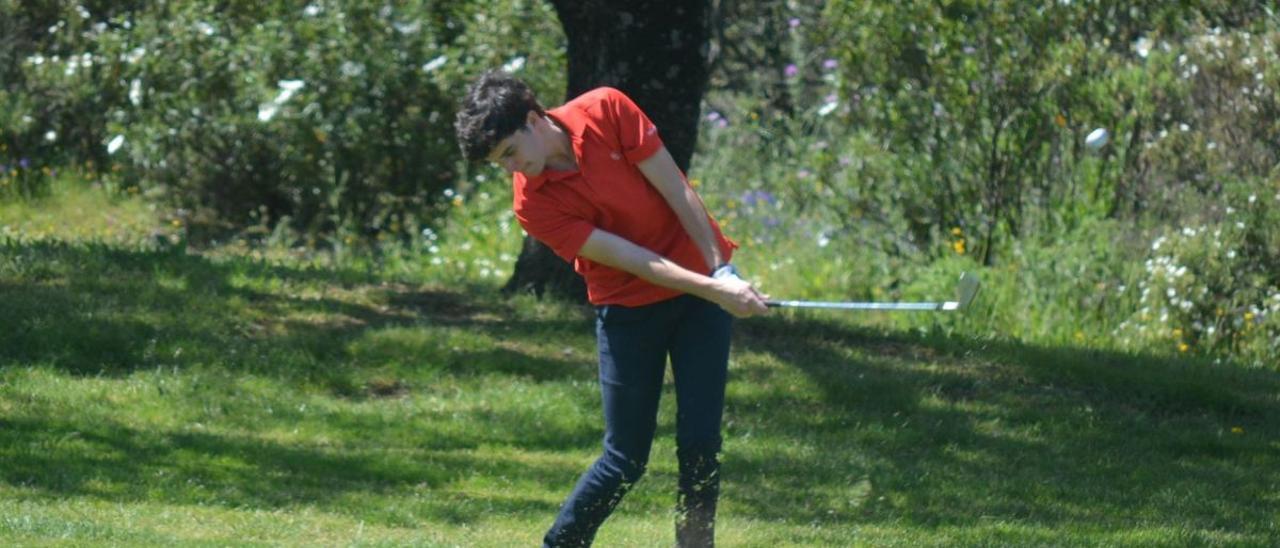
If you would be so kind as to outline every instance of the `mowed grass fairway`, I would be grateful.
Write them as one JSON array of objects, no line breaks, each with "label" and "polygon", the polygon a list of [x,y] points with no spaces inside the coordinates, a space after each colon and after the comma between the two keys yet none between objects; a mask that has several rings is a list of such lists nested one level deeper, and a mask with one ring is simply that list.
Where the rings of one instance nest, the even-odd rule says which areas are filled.
[{"label": "mowed grass fairway", "polygon": [[[23,209],[0,210],[8,235],[0,238],[0,544],[535,546],[575,479],[597,455],[601,434],[591,314],[576,307],[500,297],[492,284],[466,287],[382,278],[377,270],[309,266],[303,261],[160,245],[135,210],[92,202],[39,214]],[[835,313],[789,314],[738,322],[728,390],[719,542],[724,546],[861,545],[1275,545],[1280,530],[1280,373],[1226,365],[880,330]],[[649,471],[600,532],[599,546],[671,546],[675,478],[672,393],[666,393]]]}]

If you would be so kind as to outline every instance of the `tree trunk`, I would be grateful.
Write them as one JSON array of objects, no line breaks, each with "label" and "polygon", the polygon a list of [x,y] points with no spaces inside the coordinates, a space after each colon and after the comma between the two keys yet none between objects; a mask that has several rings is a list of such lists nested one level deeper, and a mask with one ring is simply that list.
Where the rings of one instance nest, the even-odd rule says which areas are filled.
[{"label": "tree trunk", "polygon": [[[708,57],[712,7],[710,1],[632,0],[551,0],[562,23],[568,42],[568,84],[566,100],[600,86],[613,86],[630,96],[658,127],[664,143],[680,168],[687,171],[696,141],[700,104],[708,83],[709,71]],[[585,302],[585,284],[569,265],[540,243],[526,236],[521,253],[504,291],[530,291]]]}]

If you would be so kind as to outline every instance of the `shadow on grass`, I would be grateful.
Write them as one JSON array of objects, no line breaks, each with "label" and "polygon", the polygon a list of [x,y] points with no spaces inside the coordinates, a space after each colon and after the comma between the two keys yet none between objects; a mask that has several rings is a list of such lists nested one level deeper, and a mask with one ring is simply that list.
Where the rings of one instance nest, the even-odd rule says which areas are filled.
[{"label": "shadow on grass", "polygon": [[[120,376],[139,370],[181,368],[198,364],[327,384],[342,395],[357,396],[366,392],[352,376],[348,344],[370,331],[395,327],[456,326],[494,338],[521,339],[583,325],[583,320],[518,319],[507,305],[493,298],[479,305],[465,294],[357,281],[362,274],[342,270],[294,269],[247,259],[212,260],[177,250],[123,250],[105,245],[49,243],[24,244],[0,243],[0,302],[5,303],[5,329],[0,329],[0,364],[39,364],[77,375]],[[507,348],[485,348],[436,355],[444,364],[421,363],[426,368],[444,368],[455,374],[489,370],[501,374],[521,375],[547,381],[574,375],[582,361],[531,357]],[[413,367],[414,355],[399,356]]]},{"label": "shadow on grass", "polygon": [[[217,505],[232,508],[276,509],[294,506],[313,506],[340,514],[350,514],[396,526],[422,526],[422,522],[439,521],[461,524],[481,519],[485,513],[461,511],[467,507],[499,508],[518,513],[547,515],[556,511],[553,503],[498,494],[456,493],[438,491],[467,477],[478,474],[560,485],[566,472],[562,467],[501,458],[478,459],[466,451],[424,451],[412,453],[302,446],[249,437],[200,432],[158,433],[103,423],[91,426],[59,420],[0,420],[0,442],[10,448],[0,477],[4,482],[33,491],[35,497],[88,497],[114,501],[142,501],[184,505]],[[405,499],[414,501],[411,516],[394,511]],[[401,498],[389,503],[388,496]]]},{"label": "shadow on grass", "polygon": [[[1280,433],[1280,374],[1113,352],[995,342],[886,334],[812,318],[771,318],[741,322],[735,342],[739,350],[767,354],[787,369],[800,372],[822,395],[814,401],[779,390],[733,402],[729,412],[754,436],[804,446],[808,450],[727,459],[726,479],[741,483],[733,496],[754,515],[787,521],[855,523],[906,519],[920,526],[963,526],[990,519],[1054,528],[1121,530],[1138,526],[1199,529],[1265,537],[1280,503],[1265,492],[1280,481],[1280,454],[1272,442]],[[740,377],[774,377],[783,374],[759,365],[735,372]]]},{"label": "shadow on grass", "polygon": [[[1280,506],[1272,491],[1280,482],[1280,376],[1273,372],[1070,348],[887,334],[808,317],[768,317],[739,323],[734,356],[758,356],[731,371],[731,382],[754,388],[728,400],[727,427],[730,445],[742,447],[725,455],[725,497],[751,518],[803,524],[907,523],[916,527],[962,527],[989,521],[1062,529],[1190,528],[1264,539]],[[121,376],[148,369],[216,368],[320,386],[344,398],[374,400],[420,390],[434,378],[591,383],[595,376],[592,356],[557,354],[538,347],[591,333],[588,318],[538,318],[504,301],[471,292],[396,287],[364,280],[359,273],[287,268],[246,260],[219,260],[169,251],[129,251],[94,245],[0,244],[0,300],[6,307],[0,338],[0,365],[32,364],[82,376]],[[407,452],[386,450],[397,436],[421,435],[408,426],[390,428],[376,415],[330,426],[344,433],[365,432],[368,450],[285,443],[201,432],[153,433],[119,426],[72,424],[53,419],[9,418],[0,423],[0,446],[13,448],[0,472],[4,481],[56,497],[77,496],[268,508],[313,504],[410,527],[425,519],[464,524],[496,511],[542,518],[555,512],[554,504],[516,497],[441,491],[462,477],[513,478],[565,493],[581,468],[475,453],[494,443],[533,453],[589,450],[599,445],[598,430],[572,426],[550,427],[514,408],[477,407],[445,417],[430,438]],[[373,333],[392,333],[370,343],[378,352],[353,357],[352,344]],[[482,426],[452,431],[447,420]],[[350,509],[383,503],[402,510]]]}]

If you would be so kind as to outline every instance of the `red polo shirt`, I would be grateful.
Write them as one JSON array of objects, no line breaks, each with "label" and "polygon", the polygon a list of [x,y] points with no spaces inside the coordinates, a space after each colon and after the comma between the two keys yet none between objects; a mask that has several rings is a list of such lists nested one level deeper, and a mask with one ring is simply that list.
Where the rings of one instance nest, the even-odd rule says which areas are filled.
[{"label": "red polo shirt", "polygon": [[[711,268],[664,198],[636,166],[663,147],[655,126],[628,96],[615,89],[605,87],[592,90],[546,113],[569,135],[578,166],[577,171],[544,170],[539,176],[529,177],[517,172],[513,177],[515,216],[528,234],[547,245],[561,257],[574,263],[574,268],[586,281],[589,300],[596,305],[642,306],[674,297],[681,292],[652,284],[629,273],[577,256],[593,229],[608,231],[697,273],[708,274]],[[714,219],[708,219],[724,260],[728,261],[736,245],[725,237]]]}]

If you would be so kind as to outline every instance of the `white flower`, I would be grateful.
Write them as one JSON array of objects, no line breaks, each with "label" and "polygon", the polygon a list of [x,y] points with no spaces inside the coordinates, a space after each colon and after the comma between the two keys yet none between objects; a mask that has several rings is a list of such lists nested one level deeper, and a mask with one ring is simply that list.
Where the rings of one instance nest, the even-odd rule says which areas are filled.
[{"label": "white flower", "polygon": [[525,57],[521,56],[515,58],[503,65],[502,70],[508,73],[513,73],[522,69],[526,61]]},{"label": "white flower", "polygon": [[421,21],[415,20],[409,23],[405,23],[399,22],[393,23],[393,27],[402,34],[409,35],[417,33],[421,27]]},{"label": "white flower", "polygon": [[344,61],[340,68],[343,75],[350,78],[354,78],[362,76],[365,72],[365,67],[362,63],[351,61]]},{"label": "white flower", "polygon": [[259,122],[266,122],[271,120],[279,111],[280,105],[274,102],[268,103],[259,106],[258,116]]},{"label": "white flower", "polygon": [[1182,132],[1186,132],[1190,130],[1190,126],[1188,124],[1184,123],[1180,123],[1179,128]]},{"label": "white flower", "polygon": [[1153,45],[1152,41],[1148,37],[1143,37],[1134,42],[1133,47],[1134,51],[1142,58],[1147,58]]},{"label": "white flower", "polygon": [[445,65],[448,59],[446,55],[441,55],[422,65],[422,70],[425,72],[431,72]]},{"label": "white flower", "polygon": [[305,82],[302,80],[282,80],[278,82],[278,87],[282,90],[293,92],[295,92],[305,87]]},{"label": "white flower", "polygon": [[1227,258],[1230,259],[1235,259],[1237,254],[1235,250],[1229,250],[1227,254]]},{"label": "white flower", "polygon": [[146,54],[146,48],[142,47],[138,47],[124,55],[124,61],[129,64],[135,64],[143,58]]},{"label": "white flower", "polygon": [[310,4],[305,7],[303,11],[304,15],[311,17],[317,16],[322,12],[322,8],[315,4]]},{"label": "white flower", "polygon": [[820,247],[825,247],[829,245],[830,239],[824,234],[820,234],[816,244]]},{"label": "white flower", "polygon": [[195,29],[206,36],[212,36],[216,32],[213,26],[206,22],[200,21],[195,24]]},{"label": "white flower", "polygon": [[1172,299],[1172,298],[1176,297],[1176,290],[1173,288],[1168,288],[1166,291],[1166,296]]},{"label": "white flower", "polygon": [[1256,202],[1257,197],[1253,194],[1251,194],[1248,198],[1248,203],[1252,204]]},{"label": "white flower", "polygon": [[823,105],[818,111],[818,116],[824,116],[828,115],[835,110],[838,106],[838,102],[831,102]]},{"label": "white flower", "polygon": [[121,148],[125,142],[125,137],[122,135],[117,135],[108,142],[107,147],[108,154],[113,154]]},{"label": "white flower", "polygon": [[44,136],[45,141],[51,143],[57,140],[57,136],[56,131],[50,130],[45,133]]},{"label": "white flower", "polygon": [[135,106],[140,106],[142,99],[142,87],[140,79],[134,79],[131,83],[128,95],[130,102]]}]

